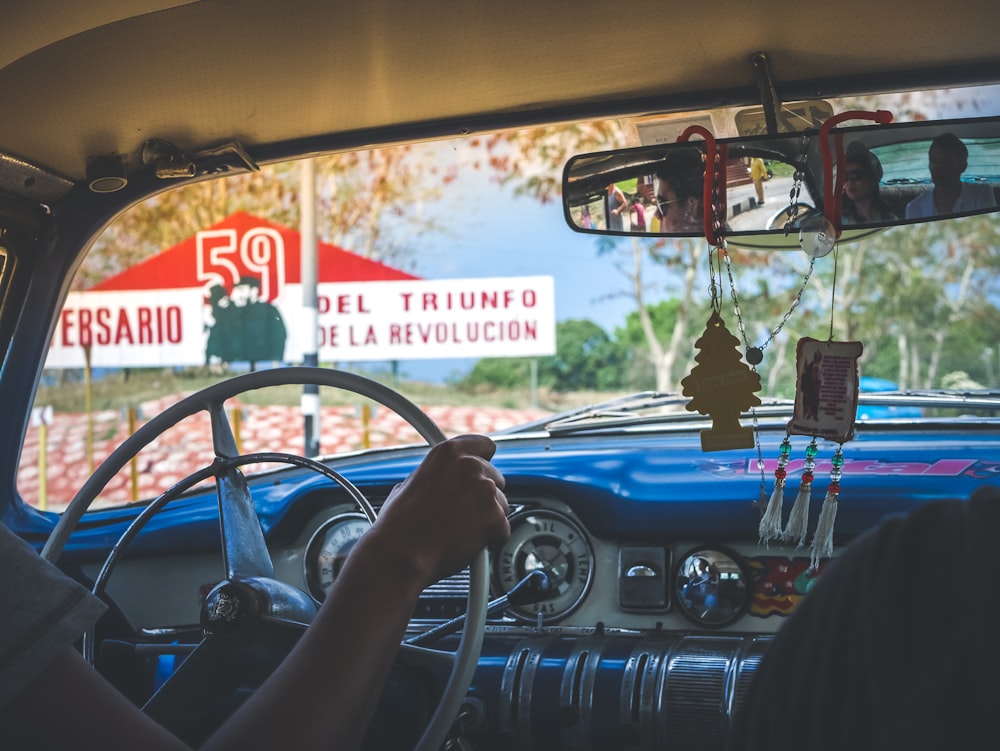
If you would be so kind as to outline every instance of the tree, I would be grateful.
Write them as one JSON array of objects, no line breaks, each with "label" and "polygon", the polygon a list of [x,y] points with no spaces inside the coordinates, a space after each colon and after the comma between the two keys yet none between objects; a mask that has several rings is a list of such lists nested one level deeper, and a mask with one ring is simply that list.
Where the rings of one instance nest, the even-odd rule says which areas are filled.
[{"label": "tree", "polygon": [[[317,187],[317,230],[321,240],[346,247],[365,256],[403,266],[414,261],[407,256],[407,244],[419,233],[441,230],[425,210],[426,204],[439,198],[454,178],[454,170],[438,168],[431,150],[400,146],[316,157]],[[297,227],[300,220],[300,161],[264,166],[257,172],[190,184],[156,195],[120,216],[98,239],[75,280],[75,288],[85,288],[178,243],[235,212],[245,211],[286,226]]]},{"label": "tree", "polygon": [[[867,345],[861,367],[868,373],[892,379],[903,388],[934,388],[949,369],[942,362],[981,361],[980,353],[1000,336],[988,311],[994,310],[996,268],[1000,265],[1000,240],[995,220],[988,216],[915,225],[881,234],[877,243],[857,243],[858,255],[865,254],[865,263],[844,268],[836,287],[847,290],[837,307],[838,315],[851,337],[863,340]],[[982,343],[976,352],[962,351],[970,339],[960,335],[975,311],[988,325],[979,333]],[[967,370],[984,367],[981,363],[957,369]],[[877,364],[877,372],[868,364]]]},{"label": "tree", "polygon": [[621,381],[621,375],[627,368],[629,356],[617,347],[605,330],[592,321],[581,319],[571,319],[557,323],[557,352],[555,356],[541,359],[539,363],[539,378],[559,391],[586,390],[605,390],[616,387]]},{"label": "tree", "polygon": [[558,391],[591,390],[605,390],[615,388],[621,383],[621,374],[628,366],[630,355],[616,345],[605,331],[594,322],[583,319],[570,319],[557,323],[557,353],[553,356],[539,358],[484,358],[479,360],[465,377],[456,384],[459,388],[473,391],[482,388],[522,388],[530,385],[530,364],[533,359],[537,360],[538,384]]},{"label": "tree", "polygon": [[481,390],[527,388],[530,384],[530,358],[518,357],[520,358],[480,358],[466,375],[457,380],[455,386],[463,391],[474,392]]}]

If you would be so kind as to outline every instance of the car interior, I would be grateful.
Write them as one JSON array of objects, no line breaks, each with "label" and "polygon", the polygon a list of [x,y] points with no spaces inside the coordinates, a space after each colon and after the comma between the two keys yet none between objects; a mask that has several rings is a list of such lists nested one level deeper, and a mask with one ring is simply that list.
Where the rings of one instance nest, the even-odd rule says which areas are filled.
[{"label": "car interior", "polygon": [[[84,657],[135,705],[196,748],[259,686],[297,641],[386,499],[437,442],[468,432],[491,435],[510,506],[510,540],[422,593],[364,744],[367,749],[722,749],[772,640],[841,552],[888,517],[1000,482],[1000,62],[990,2],[958,0],[943,10],[899,2],[651,4],[547,3],[152,0],[8,0],[0,14],[7,41],[0,50],[0,397],[7,419],[0,441],[0,522],[107,603],[108,611],[77,645]],[[223,614],[229,596],[254,602],[252,621],[234,632]],[[943,202],[946,172],[959,196]]]}]

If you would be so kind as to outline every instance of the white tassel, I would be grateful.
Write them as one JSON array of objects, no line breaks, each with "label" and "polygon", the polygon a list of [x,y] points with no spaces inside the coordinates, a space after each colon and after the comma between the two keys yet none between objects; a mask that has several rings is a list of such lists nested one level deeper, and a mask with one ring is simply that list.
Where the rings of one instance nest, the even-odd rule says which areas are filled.
[{"label": "white tassel", "polygon": [[811,569],[816,570],[822,558],[830,558],[833,553],[833,531],[838,507],[837,494],[828,492],[825,498],[820,514],[816,530],[813,538],[811,554]]},{"label": "white tassel", "polygon": [[831,459],[830,481],[820,514],[813,540],[811,555],[811,570],[817,569],[822,558],[830,558],[833,554],[833,533],[837,510],[844,461],[841,444]]},{"label": "white tassel", "polygon": [[765,512],[759,524],[759,540],[765,542],[779,538],[781,534],[781,517],[783,502],[784,479],[778,479],[775,483],[775,487],[771,495]]},{"label": "white tassel", "polygon": [[818,449],[815,436],[805,450],[806,457],[803,466],[803,471],[800,482],[799,490],[791,511],[788,522],[782,534],[782,541],[787,544],[794,542],[800,547],[804,545],[807,537],[809,508],[811,497],[811,488],[814,478],[814,470]]},{"label": "white tassel", "polygon": [[800,547],[805,544],[808,530],[808,515],[811,496],[811,482],[802,482],[800,486],[787,523],[781,535],[782,542],[789,544],[793,542]]},{"label": "white tassel", "polygon": [[786,468],[791,452],[791,444],[787,434],[781,444],[779,450],[778,465],[774,473],[775,477],[775,486],[759,524],[759,541],[765,543],[771,540],[779,539],[781,535],[782,521],[783,491],[786,479]]}]

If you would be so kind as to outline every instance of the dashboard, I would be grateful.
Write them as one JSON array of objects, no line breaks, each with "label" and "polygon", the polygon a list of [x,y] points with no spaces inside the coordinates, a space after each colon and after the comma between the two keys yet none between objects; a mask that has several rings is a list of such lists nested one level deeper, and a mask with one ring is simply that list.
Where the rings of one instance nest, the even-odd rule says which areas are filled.
[{"label": "dashboard", "polygon": [[[511,497],[511,538],[491,556],[491,596],[501,598],[533,572],[544,572],[548,583],[544,598],[511,605],[488,622],[495,631],[525,627],[593,630],[600,623],[606,628],[644,630],[671,628],[739,629],[765,633],[775,629],[766,616],[783,609],[789,612],[822,570],[810,571],[808,556],[801,552],[762,551],[755,543],[718,544],[693,539],[664,542],[610,540],[594,535],[565,503],[552,497]],[[308,537],[298,562],[295,555],[281,554],[283,580],[302,585],[320,603],[354,543],[364,534],[370,524],[362,513],[341,504],[334,512],[321,514],[307,525]],[[469,573],[463,572],[427,589],[410,626],[414,634],[464,612]]]},{"label": "dashboard", "polygon": [[[701,453],[696,432],[645,431],[601,436],[499,438],[494,462],[506,476],[512,537],[491,555],[491,610],[479,663],[464,706],[468,736],[476,749],[650,747],[698,740],[701,748],[721,747],[727,726],[773,636],[821,577],[829,559],[812,568],[809,549],[758,541],[761,493],[769,489],[755,450]],[[835,535],[836,551],[886,516],[936,498],[967,497],[977,485],[1000,478],[1000,431],[902,426],[862,431],[844,452],[843,485]],[[140,636],[174,656],[197,637],[200,601],[223,576],[214,494],[193,494],[172,502],[136,540],[108,582],[108,594]],[[296,468],[257,476],[249,480],[278,578],[322,602],[346,556],[370,524],[346,492],[327,478]],[[340,457],[328,463],[360,489],[376,508],[418,463],[426,448],[410,447]],[[456,638],[445,625],[465,612],[469,575],[465,571],[424,590],[405,637],[417,641],[435,628],[435,646],[447,647]],[[392,680],[386,711],[393,719],[373,726],[400,728],[400,739],[372,741],[374,748],[407,748],[420,732],[421,718],[408,719],[418,698],[433,694],[434,676],[416,678],[404,670]],[[101,565],[84,554],[125,527],[134,509],[95,511],[65,556],[89,579]],[[544,575],[543,595],[511,603],[503,599],[526,578]],[[760,431],[762,455],[776,458],[783,431]],[[816,480],[813,501],[813,524],[825,487]],[[787,464],[790,478],[803,470],[794,459]],[[822,457],[815,464],[817,478],[827,469]]]}]

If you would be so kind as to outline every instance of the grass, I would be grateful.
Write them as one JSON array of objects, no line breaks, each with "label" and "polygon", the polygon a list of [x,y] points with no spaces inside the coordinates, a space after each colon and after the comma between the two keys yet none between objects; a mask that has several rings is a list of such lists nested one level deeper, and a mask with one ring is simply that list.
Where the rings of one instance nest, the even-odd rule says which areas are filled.
[{"label": "grass", "polygon": [[[172,369],[125,369],[90,381],[91,411],[121,410],[168,396],[180,397],[220,382],[237,373],[231,372],[211,372],[206,368]],[[533,396],[529,387],[519,389],[462,391],[452,385],[403,380],[394,384],[389,373],[362,373],[395,389],[420,406],[469,406],[521,408],[532,406],[555,412],[607,399],[614,395],[591,392],[567,394],[541,390]],[[36,396],[35,404],[49,406],[56,412],[85,412],[86,387],[82,373],[78,371],[54,371],[44,380]],[[243,393],[240,398],[243,403],[292,406],[301,403],[302,385],[287,385]],[[321,404],[328,406],[356,404],[358,397],[342,390],[323,387],[320,391]]]}]

